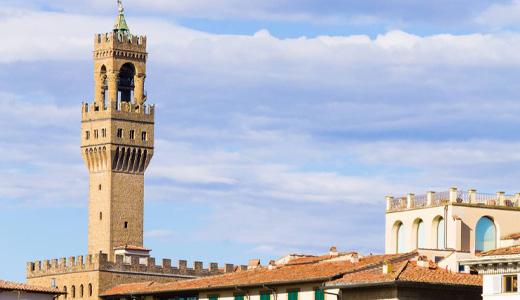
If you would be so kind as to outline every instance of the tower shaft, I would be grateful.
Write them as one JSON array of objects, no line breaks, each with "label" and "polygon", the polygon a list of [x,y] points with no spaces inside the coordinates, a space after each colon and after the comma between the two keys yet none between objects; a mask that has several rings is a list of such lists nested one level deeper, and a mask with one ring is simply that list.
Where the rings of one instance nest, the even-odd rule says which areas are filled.
[{"label": "tower shaft", "polygon": [[146,98],[144,90],[144,84],[146,73],[146,37],[130,35],[128,28],[121,30],[115,29],[112,33],[96,35],[94,43],[94,69],[95,97],[93,103],[82,105],[82,155],[90,174],[89,195],[89,212],[88,245],[89,255],[101,252],[108,254],[109,258],[114,257],[114,248],[127,245],[143,247],[144,195],[144,173],[154,153],[154,107],[145,105]]}]

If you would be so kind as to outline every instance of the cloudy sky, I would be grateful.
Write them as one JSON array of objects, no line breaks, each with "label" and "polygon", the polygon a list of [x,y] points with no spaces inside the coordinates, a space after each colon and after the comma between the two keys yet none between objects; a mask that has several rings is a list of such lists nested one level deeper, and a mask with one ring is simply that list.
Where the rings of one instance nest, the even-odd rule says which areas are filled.
[{"label": "cloudy sky", "polygon": [[[149,65],[147,83],[149,102],[157,104],[156,153],[146,176],[145,243],[156,257],[244,264],[250,257],[266,260],[291,252],[325,252],[333,244],[341,250],[358,250],[364,253],[384,251],[384,196],[445,190],[452,186],[486,191],[520,192],[520,101],[520,1],[454,0],[421,1],[389,0],[312,1],[308,0],[125,0],[127,20],[133,33],[146,34],[149,39]],[[24,281],[25,261],[85,254],[87,246],[87,201],[88,175],[79,152],[80,102],[92,100],[93,88],[91,55],[93,34],[110,31],[116,14],[115,0],[0,0],[0,247],[0,278]]]}]

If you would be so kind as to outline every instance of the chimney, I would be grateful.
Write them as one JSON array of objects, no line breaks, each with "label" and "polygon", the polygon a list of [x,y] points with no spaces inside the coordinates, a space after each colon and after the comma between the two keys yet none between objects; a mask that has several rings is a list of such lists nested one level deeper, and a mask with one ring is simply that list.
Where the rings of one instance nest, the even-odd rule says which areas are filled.
[{"label": "chimney", "polygon": [[389,261],[385,260],[383,264],[383,274],[389,274],[393,272],[393,266]]},{"label": "chimney", "polygon": [[272,270],[276,268],[276,264],[275,260],[271,260],[269,261],[268,270]]},{"label": "chimney", "polygon": [[417,266],[424,268],[428,268],[430,264],[429,265],[429,261],[427,257],[425,256],[419,256],[417,262]]},{"label": "chimney", "polygon": [[247,269],[249,270],[254,269],[255,269],[261,266],[260,263],[260,259],[250,259],[248,265]]},{"label": "chimney", "polygon": [[329,254],[332,257],[336,257],[340,254],[338,254],[336,246],[332,246],[330,249]]},{"label": "chimney", "polygon": [[353,263],[358,263],[359,261],[359,257],[358,253],[352,253],[350,258],[350,262]]}]

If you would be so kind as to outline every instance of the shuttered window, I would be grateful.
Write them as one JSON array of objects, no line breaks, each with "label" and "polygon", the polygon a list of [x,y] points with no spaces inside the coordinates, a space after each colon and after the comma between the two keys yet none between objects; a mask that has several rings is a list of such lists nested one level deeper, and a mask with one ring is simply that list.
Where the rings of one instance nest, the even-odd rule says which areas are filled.
[{"label": "shuttered window", "polygon": [[244,300],[244,295],[242,294],[235,294],[234,299],[235,300]]},{"label": "shuttered window", "polygon": [[293,291],[288,291],[288,300],[298,300],[298,290],[291,290]]},{"label": "shuttered window", "polygon": [[218,300],[219,296],[218,298],[218,295],[212,295],[208,297],[209,299],[207,300]]},{"label": "shuttered window", "polygon": [[324,291],[323,290],[318,288],[319,289],[315,289],[315,300],[325,300],[324,293]]},{"label": "shuttered window", "polygon": [[261,292],[260,296],[260,300],[271,300],[271,292]]}]

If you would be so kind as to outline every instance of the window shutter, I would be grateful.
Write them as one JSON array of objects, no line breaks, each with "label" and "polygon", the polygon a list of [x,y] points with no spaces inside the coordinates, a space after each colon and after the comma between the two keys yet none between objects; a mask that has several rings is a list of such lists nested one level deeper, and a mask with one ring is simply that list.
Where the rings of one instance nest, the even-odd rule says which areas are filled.
[{"label": "window shutter", "polygon": [[315,289],[315,300],[325,300],[324,297],[324,292],[323,290],[318,288],[319,289]]},{"label": "window shutter", "polygon": [[288,296],[288,300],[298,300],[298,291],[289,291]]},{"label": "window shutter", "polygon": [[260,300],[270,300],[270,292],[262,292],[260,298]]}]

